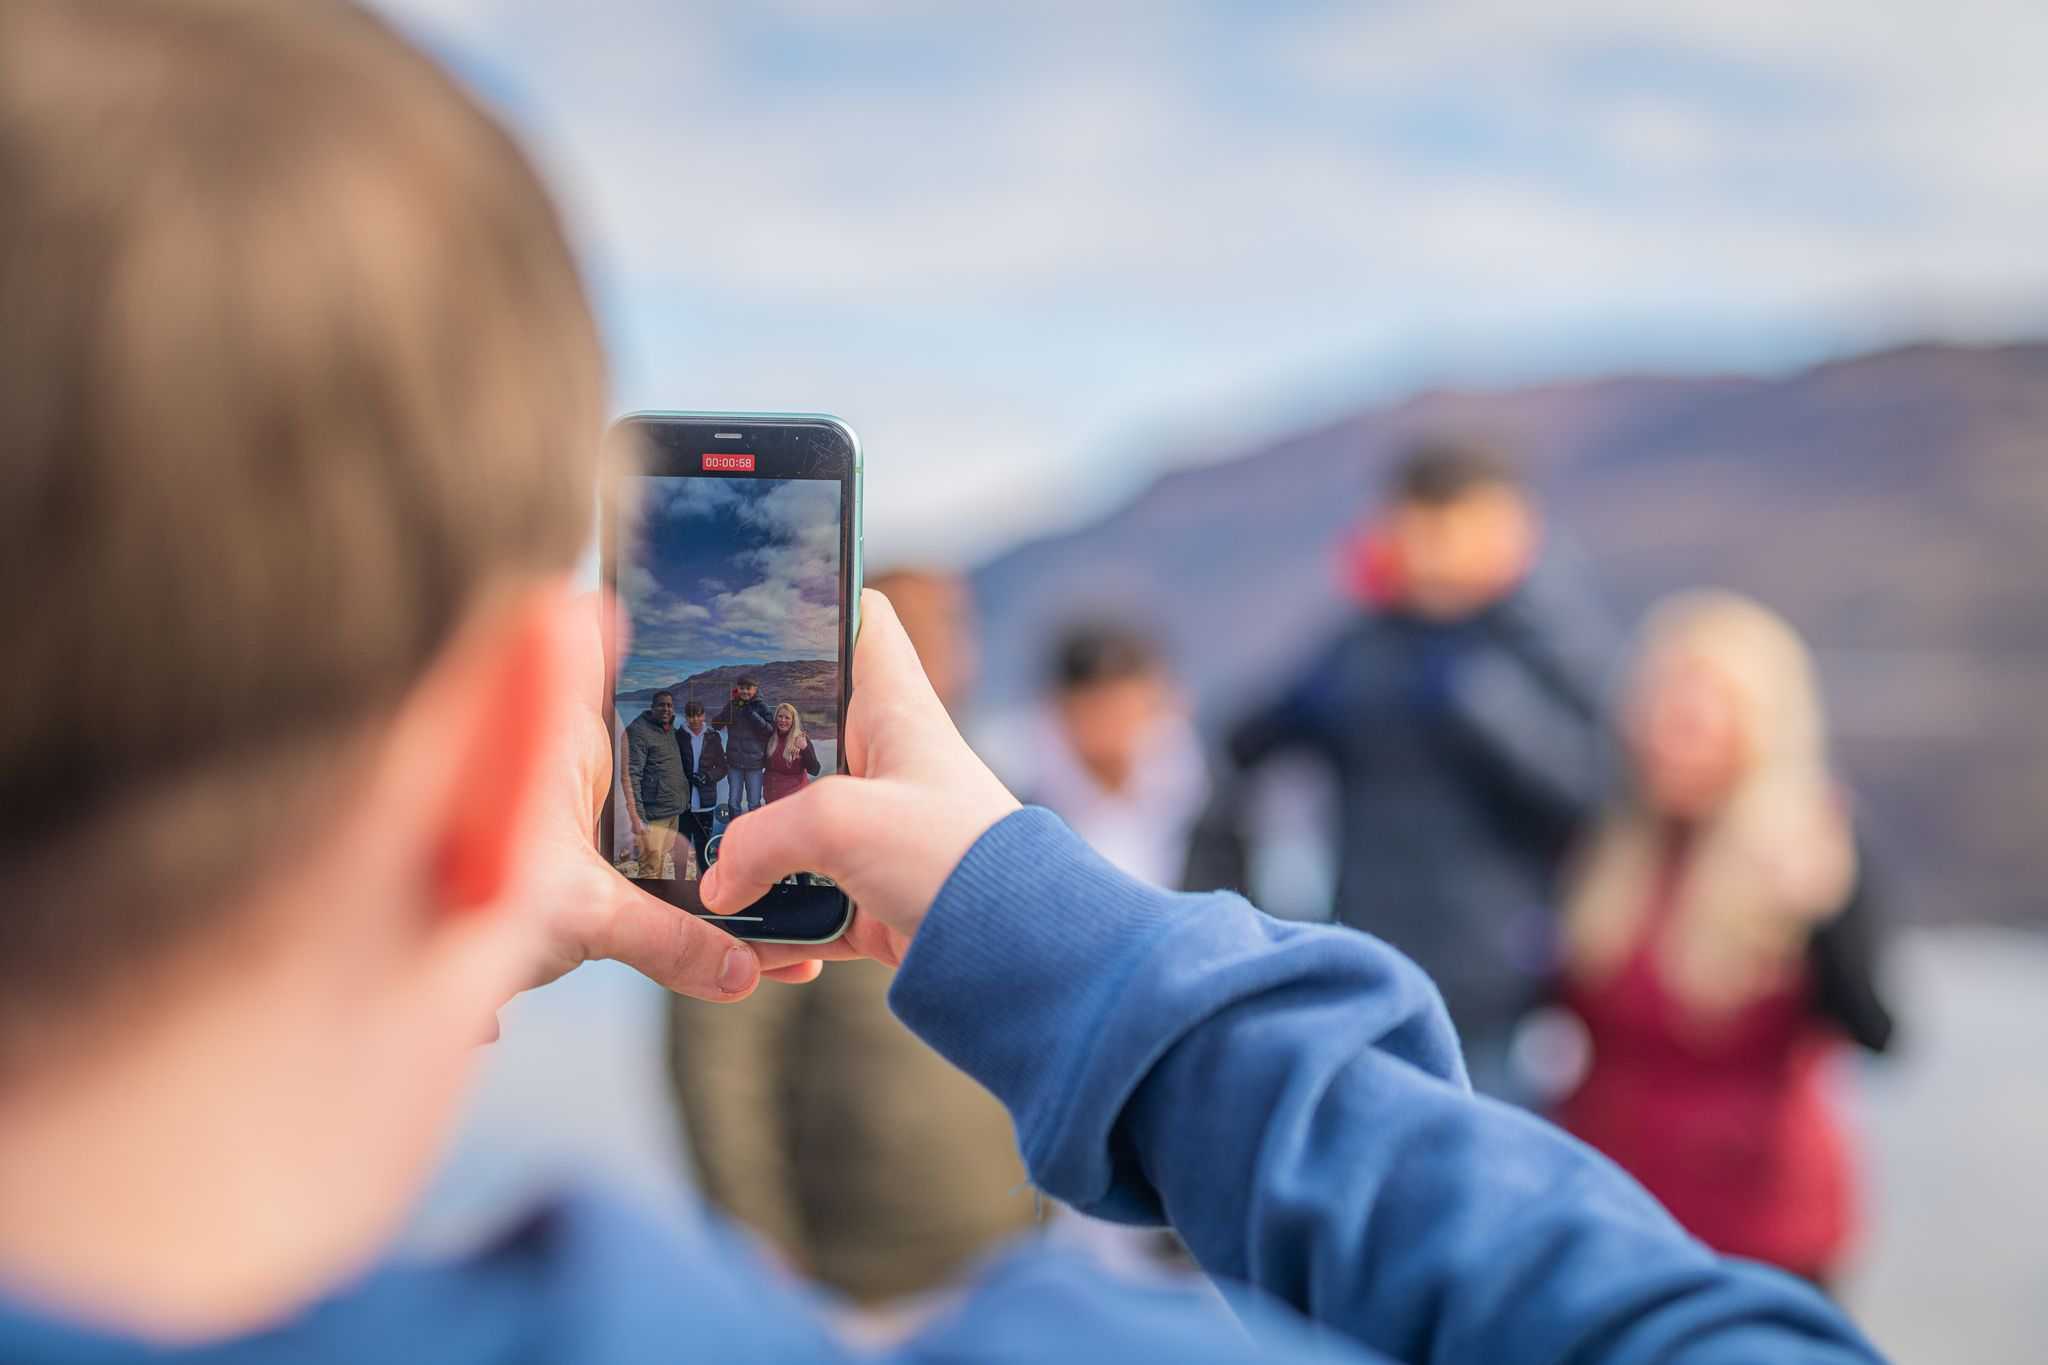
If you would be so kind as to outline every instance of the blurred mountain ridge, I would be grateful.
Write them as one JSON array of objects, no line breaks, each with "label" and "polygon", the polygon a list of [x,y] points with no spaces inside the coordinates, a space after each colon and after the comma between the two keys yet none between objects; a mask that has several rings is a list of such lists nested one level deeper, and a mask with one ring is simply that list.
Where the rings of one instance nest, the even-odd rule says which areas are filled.
[{"label": "blurred mountain ridge", "polygon": [[1387,465],[1421,436],[1450,434],[1491,441],[1514,458],[1543,497],[1556,532],[1586,554],[1621,620],[1631,621],[1666,592],[1709,584],[1753,594],[1785,613],[1817,649],[1841,760],[1905,918],[2048,922],[2048,442],[2048,342],[1981,346],[1913,343],[1778,375],[1626,375],[1498,390],[1435,389],[1271,442],[1232,458],[1167,473],[1107,518],[1002,553],[973,575],[985,649],[985,701],[1001,707],[1036,687],[1050,638],[1077,616],[1126,615],[1163,635],[1211,726],[1274,691],[1346,613],[1333,570],[1333,545],[1371,504]]}]

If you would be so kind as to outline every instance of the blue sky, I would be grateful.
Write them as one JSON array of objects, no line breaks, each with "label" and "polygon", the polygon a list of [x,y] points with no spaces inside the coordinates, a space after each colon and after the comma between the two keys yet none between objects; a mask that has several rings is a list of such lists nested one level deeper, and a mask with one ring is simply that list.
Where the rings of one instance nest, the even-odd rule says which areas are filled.
[{"label": "blue sky", "polygon": [[1096,510],[1168,464],[1194,462],[1425,383],[1500,383],[1628,368],[1778,368],[1888,339],[2035,334],[2048,306],[2048,179],[2037,166],[2048,123],[2048,8],[2034,0],[1923,2],[1384,0],[1380,3],[947,5],[910,0],[770,0],[725,6],[658,0],[384,0],[521,128],[563,195],[613,340],[619,405],[836,410],[867,438],[870,559],[966,559]]},{"label": "blue sky", "polygon": [[632,617],[631,650],[620,671],[620,692],[670,685],[709,668],[794,659],[835,659],[838,651],[839,487],[837,481],[768,479],[646,478],[643,483],[644,535],[620,575],[621,594]]}]

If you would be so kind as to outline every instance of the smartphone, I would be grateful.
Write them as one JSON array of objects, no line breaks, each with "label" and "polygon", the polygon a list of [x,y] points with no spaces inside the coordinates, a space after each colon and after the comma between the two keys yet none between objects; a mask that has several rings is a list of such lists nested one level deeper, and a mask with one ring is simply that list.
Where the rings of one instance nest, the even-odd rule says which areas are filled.
[{"label": "smartphone", "polygon": [[826,943],[843,933],[852,911],[847,895],[822,875],[798,873],[734,916],[707,916],[697,887],[732,822],[759,805],[796,795],[810,780],[846,768],[842,746],[861,583],[861,452],[854,430],[833,416],[794,414],[634,413],[619,420],[609,438],[624,449],[630,471],[601,515],[601,575],[632,623],[623,653],[608,660],[607,721],[614,737],[615,773],[597,837],[608,861],[643,889],[742,938],[769,942]]}]

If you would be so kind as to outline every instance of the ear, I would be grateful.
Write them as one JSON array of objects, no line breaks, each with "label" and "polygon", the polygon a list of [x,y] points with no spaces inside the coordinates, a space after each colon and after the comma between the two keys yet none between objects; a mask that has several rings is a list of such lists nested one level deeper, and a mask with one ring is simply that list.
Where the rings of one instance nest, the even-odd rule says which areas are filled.
[{"label": "ear", "polygon": [[505,607],[473,644],[474,653],[461,670],[465,691],[476,703],[454,711],[449,721],[461,728],[448,749],[462,778],[446,785],[432,867],[436,902],[449,914],[472,912],[496,904],[506,891],[523,837],[525,813],[532,808],[560,720],[564,685],[558,670],[559,601],[556,593],[532,591]]}]

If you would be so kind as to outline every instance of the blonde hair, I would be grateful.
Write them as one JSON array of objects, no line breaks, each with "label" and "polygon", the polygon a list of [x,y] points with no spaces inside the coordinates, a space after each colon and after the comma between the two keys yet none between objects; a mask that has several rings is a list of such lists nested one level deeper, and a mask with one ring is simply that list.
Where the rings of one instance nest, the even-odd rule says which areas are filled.
[{"label": "blonde hair", "polygon": [[[1717,1017],[1783,982],[1816,925],[1839,912],[1854,886],[1854,846],[1826,758],[1822,708],[1809,652],[1784,620],[1751,599],[1723,592],[1700,592],[1672,599],[1655,610],[1644,632],[1630,690],[1653,686],[1674,660],[1712,671],[1737,714],[1745,763],[1733,790],[1697,832],[1695,848],[1675,889],[1672,918],[1654,949],[1667,986],[1702,1018]],[[1587,846],[1567,895],[1564,936],[1567,964],[1576,976],[1596,981],[1619,969],[1640,941],[1664,847],[1660,818],[1631,786],[1602,822]]]},{"label": "blonde hair", "polygon": [[538,178],[514,142],[450,77],[361,8],[319,0],[0,0],[0,584],[0,810],[0,997],[23,1015],[181,940],[344,797],[357,738],[397,705],[487,594],[515,575],[567,571],[589,536],[607,388],[596,329],[563,229]]},{"label": "blonde hair", "polygon": [[785,710],[792,716],[791,729],[785,734],[778,734],[773,742],[775,747],[770,750],[786,758],[791,754],[799,752],[807,739],[800,712],[793,703],[783,702],[776,707],[774,714],[777,720]]}]

